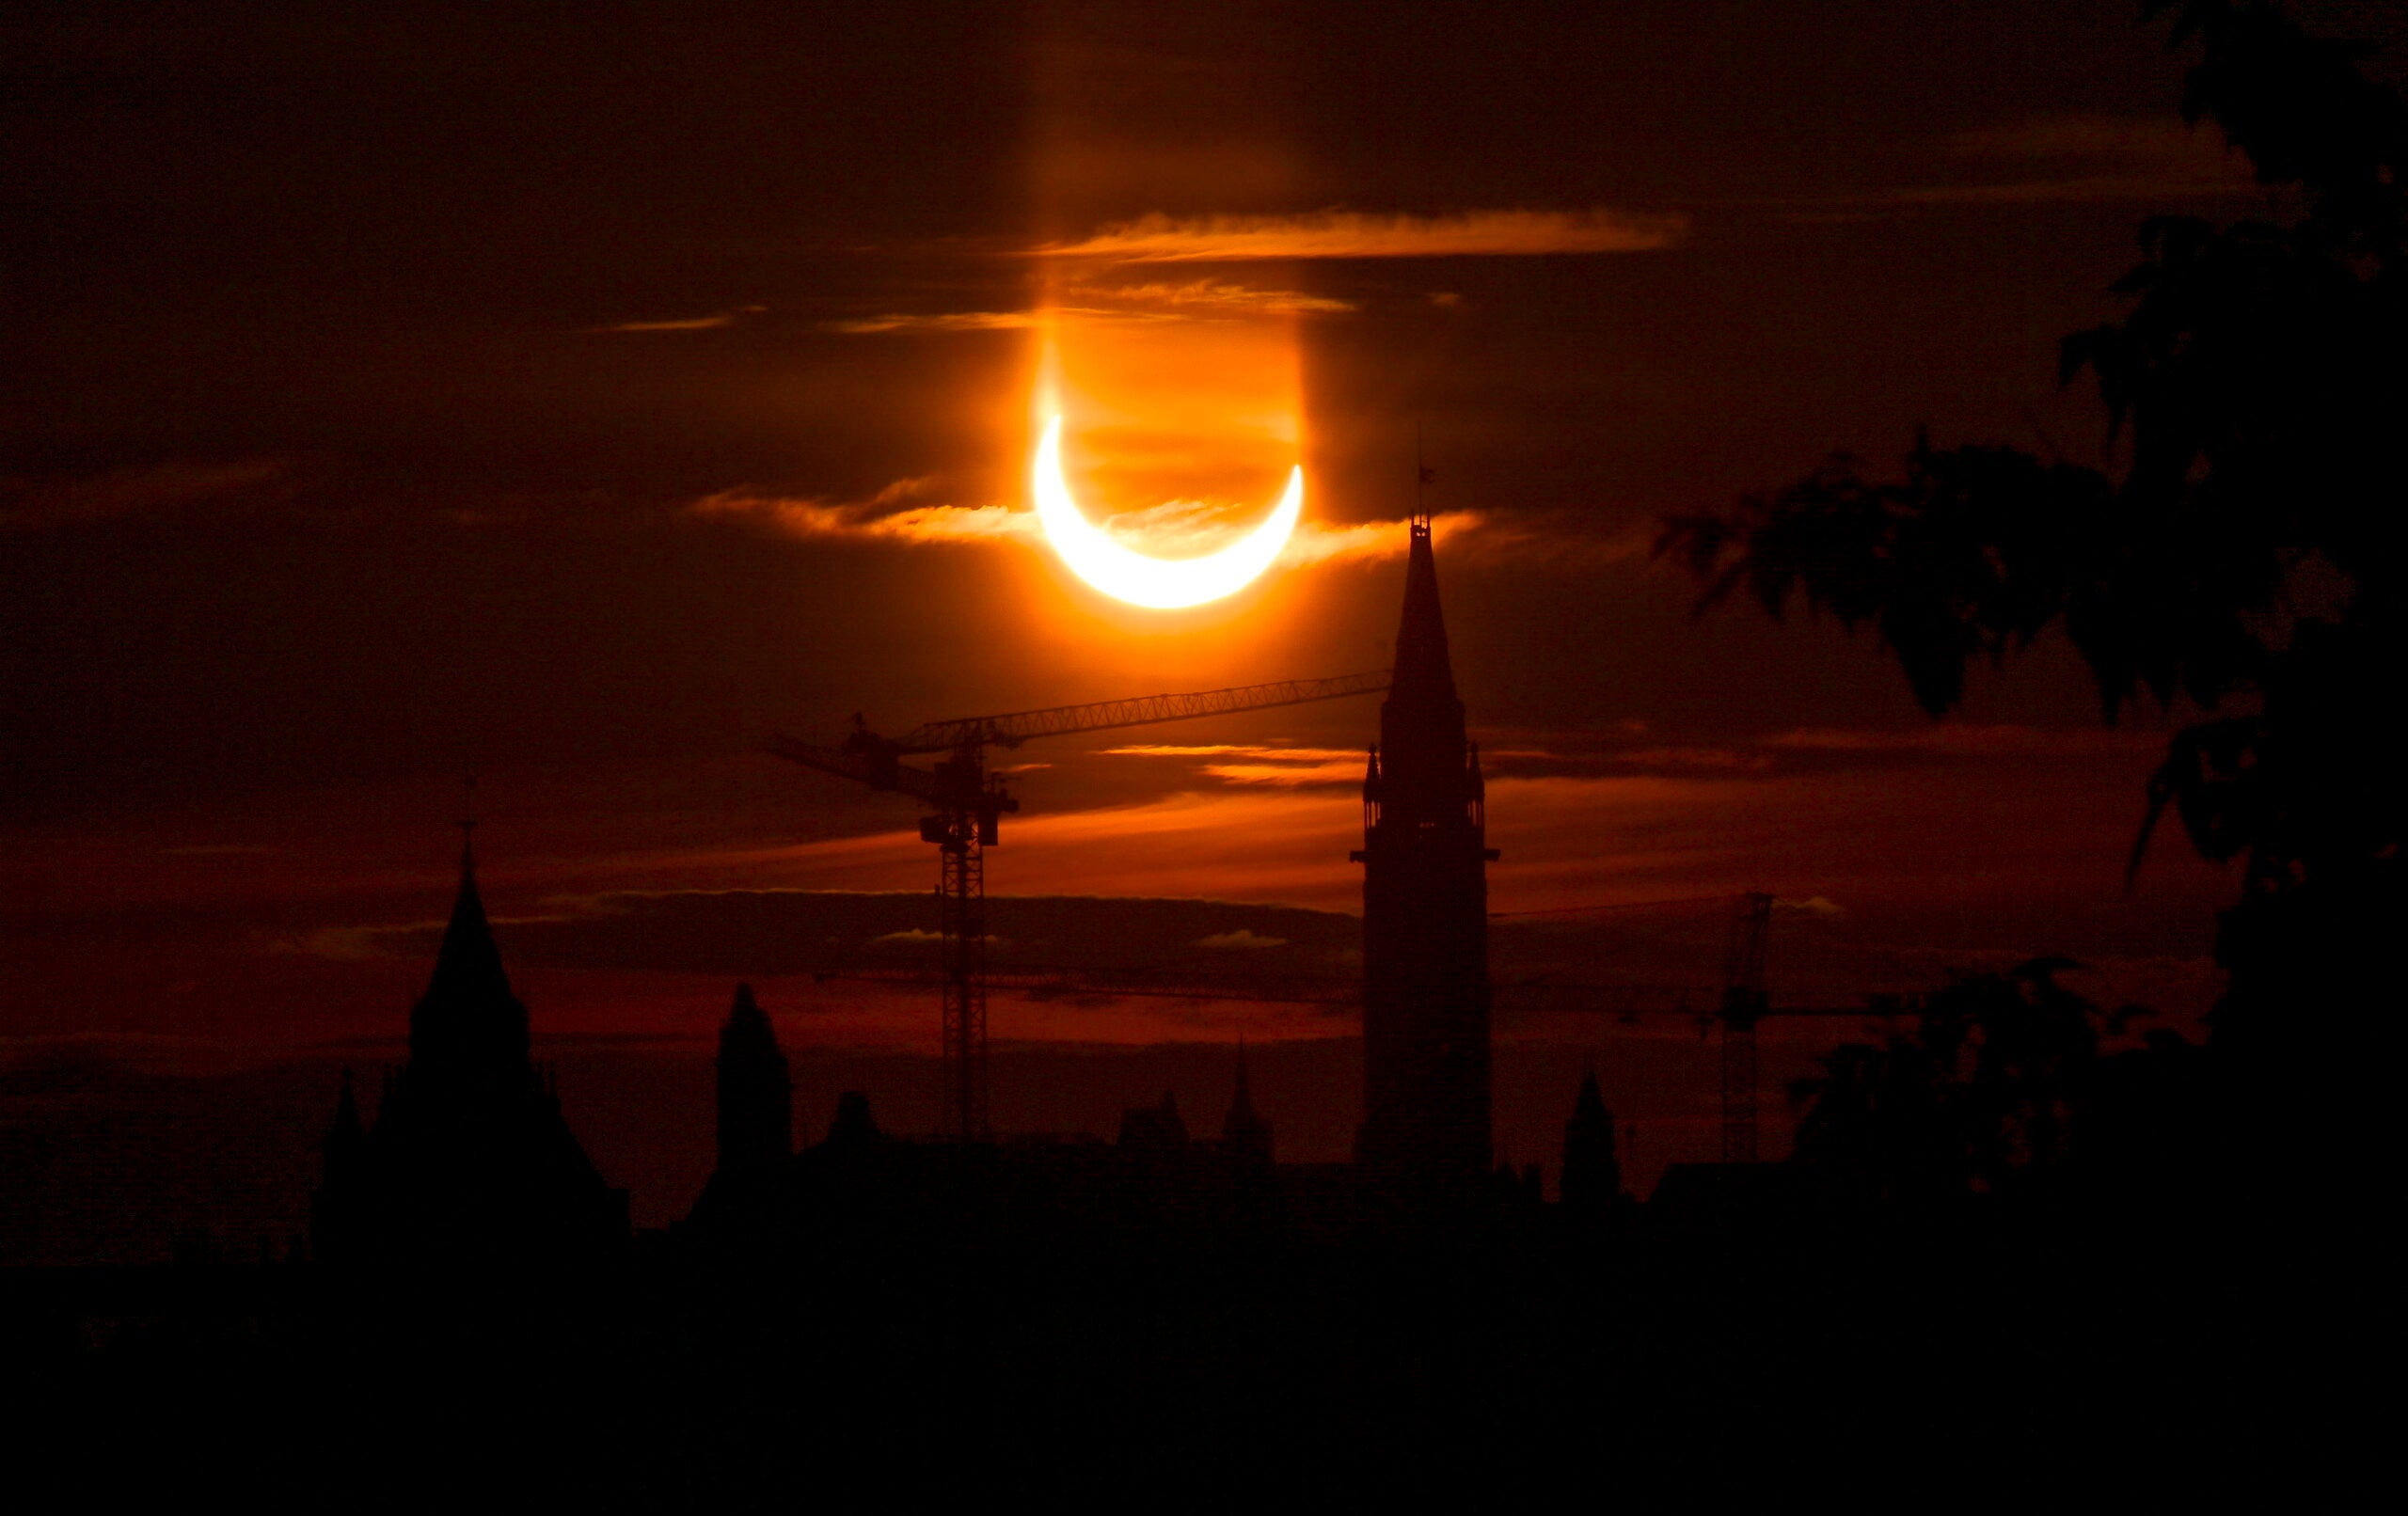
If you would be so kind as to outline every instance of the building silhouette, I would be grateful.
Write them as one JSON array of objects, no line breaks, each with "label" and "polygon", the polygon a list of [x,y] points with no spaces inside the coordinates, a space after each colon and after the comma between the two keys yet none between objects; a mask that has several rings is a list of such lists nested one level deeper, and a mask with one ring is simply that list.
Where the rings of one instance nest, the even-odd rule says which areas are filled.
[{"label": "building silhouette", "polygon": [[1232,1100],[1223,1123],[1222,1146],[1228,1154],[1249,1164],[1267,1169],[1274,1161],[1274,1134],[1270,1123],[1256,1110],[1251,1098],[1244,1043],[1241,1040],[1234,1078]]},{"label": "building silhouette", "polygon": [[472,853],[464,845],[460,885],[428,987],[411,1013],[409,1060],[385,1089],[372,1127],[363,1123],[347,1072],[324,1149],[325,1179],[312,1203],[312,1252],[331,1265],[412,1263],[449,1266],[562,1262],[603,1255],[628,1237],[626,1194],[605,1184],[567,1125],[547,1075],[531,1061],[527,1010],[513,992],[476,886]]},{"label": "building silhouette", "polygon": [[1381,741],[1370,750],[1364,786],[1365,845],[1351,856],[1364,864],[1364,962],[1365,1118],[1356,1142],[1356,1161],[1373,1183],[1417,1198],[1474,1194],[1489,1174],[1492,1155],[1485,863],[1497,856],[1484,841],[1484,788],[1476,747],[1466,740],[1465,712],[1453,682],[1427,517],[1417,516],[1411,527],[1406,583],[1390,689],[1381,709]]},{"label": "building silhouette", "polygon": [[1124,1110],[1117,1146],[1131,1154],[1150,1156],[1181,1153],[1190,1146],[1190,1136],[1173,1092],[1166,1089],[1159,1105],[1149,1107],[1134,1107]]},{"label": "building silhouette", "polygon": [[1625,1202],[1613,1116],[1604,1103],[1593,1068],[1583,1077],[1571,1118],[1566,1122],[1559,1192],[1565,1212],[1601,1218]]},{"label": "building silhouette", "polygon": [[792,1089],[789,1066],[767,1013],[759,1006],[750,984],[739,984],[720,1034],[715,1066],[716,1111],[716,1161],[713,1173],[692,1214],[710,1220],[725,1215],[737,1226],[761,1214],[771,1192],[783,1182],[793,1153]]},{"label": "building silhouette", "polygon": [[1271,1124],[1254,1108],[1242,1056],[1218,1140],[1193,1134],[1172,1091],[1152,1104],[1126,1108],[1113,1142],[1084,1133],[1022,1133],[974,1143],[900,1136],[881,1130],[863,1094],[843,1093],[823,1139],[787,1152],[791,1102],[786,1062],[770,1021],[741,987],[720,1041],[717,1124],[721,1138],[719,1164],[676,1236],[725,1258],[764,1263],[815,1256],[832,1245],[859,1251],[921,1245],[949,1248],[1008,1239],[1051,1245],[1076,1240],[1107,1247],[1166,1235],[1225,1239],[1268,1224],[1279,1211]]}]

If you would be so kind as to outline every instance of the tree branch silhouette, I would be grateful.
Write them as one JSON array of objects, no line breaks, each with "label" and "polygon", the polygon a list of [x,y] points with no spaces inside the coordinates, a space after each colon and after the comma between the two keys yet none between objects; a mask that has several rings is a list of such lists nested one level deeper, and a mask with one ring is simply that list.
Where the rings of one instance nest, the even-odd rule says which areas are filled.
[{"label": "tree branch silhouette", "polygon": [[2312,37],[2264,0],[2150,0],[2144,20],[2173,14],[2173,43],[2201,48],[2185,86],[2185,117],[2211,122],[2298,213],[2285,223],[2153,217],[2140,228],[2141,261],[2112,287],[2127,303],[2123,319],[2064,340],[2060,381],[2094,380],[2117,470],[2111,475],[1991,445],[1938,449],[1919,434],[1897,479],[1877,479],[1844,455],[1787,488],[1749,497],[1728,511],[1667,518],[1655,549],[1699,578],[1701,611],[1743,590],[1775,618],[1796,604],[1876,631],[1928,713],[1957,706],[1972,662],[1998,663],[2060,626],[2086,662],[2108,721],[2138,700],[2214,713],[2176,736],[2149,784],[2132,869],[2169,807],[2203,857],[2244,861],[2244,900],[2318,887],[2397,898],[2401,825],[2399,750],[2403,438],[2408,438],[2408,103],[2357,70],[2362,49]]}]

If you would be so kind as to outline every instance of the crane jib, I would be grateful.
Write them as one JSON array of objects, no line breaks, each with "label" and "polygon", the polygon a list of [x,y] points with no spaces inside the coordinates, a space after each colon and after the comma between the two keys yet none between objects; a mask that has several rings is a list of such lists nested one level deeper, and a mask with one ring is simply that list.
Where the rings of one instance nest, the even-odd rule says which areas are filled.
[{"label": "crane jib", "polygon": [[1245,712],[1380,692],[1389,687],[1389,671],[1376,671],[1322,679],[1294,680],[1206,691],[1172,693],[926,723],[893,742],[892,750],[900,753],[952,751],[974,744],[1015,747],[1029,739]]}]

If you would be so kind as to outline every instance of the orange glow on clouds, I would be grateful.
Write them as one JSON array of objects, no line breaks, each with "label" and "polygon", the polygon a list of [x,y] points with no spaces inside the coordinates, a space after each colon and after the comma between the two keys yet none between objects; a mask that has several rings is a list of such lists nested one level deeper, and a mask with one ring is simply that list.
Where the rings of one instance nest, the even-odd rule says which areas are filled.
[{"label": "orange glow on clouds", "polygon": [[1150,608],[1182,608],[1223,598],[1257,578],[1280,554],[1295,527],[1304,504],[1302,466],[1291,468],[1287,486],[1269,518],[1239,541],[1199,557],[1163,559],[1116,541],[1114,535],[1087,521],[1069,494],[1061,463],[1062,418],[1056,415],[1048,424],[1039,442],[1033,468],[1032,490],[1049,539],[1065,562],[1087,583],[1127,602]]},{"label": "orange glow on clouds", "polygon": [[[904,480],[867,501],[781,497],[734,490],[710,496],[690,504],[689,513],[705,519],[747,520],[793,537],[888,542],[899,544],[1014,543],[1040,548],[1048,540],[1040,513],[1000,505],[911,504],[904,492],[924,482]],[[1104,526],[1113,535],[1172,557],[1225,546],[1234,533],[1222,510],[1197,501],[1175,501],[1118,513]],[[1402,557],[1408,541],[1397,521],[1380,520],[1343,524],[1299,520],[1273,562],[1277,567],[1291,568],[1334,561],[1365,561]],[[1436,514],[1432,528],[1438,542],[1464,541],[1497,550],[1550,551],[1544,540],[1478,512],[1463,511]]]},{"label": "orange glow on clouds", "polygon": [[1044,332],[1032,403],[1031,494],[1051,543],[1074,574],[1110,595],[1154,609],[1198,605],[1234,592],[1277,561],[1303,513],[1303,389],[1298,322],[1306,315],[1345,308],[1291,288],[1211,279],[1176,283],[1118,279],[1098,260],[1065,255],[1045,261],[1038,308]]},{"label": "orange glow on clouds", "polygon": [[1225,215],[1187,218],[1151,215],[1106,228],[1080,241],[1038,249],[1046,257],[1107,259],[1131,262],[1225,261],[1268,260],[1533,256],[1652,251],[1678,245],[1688,230],[1685,217],[1591,208],[1583,211],[1483,210],[1439,216],[1376,214],[1333,210],[1299,215]]}]

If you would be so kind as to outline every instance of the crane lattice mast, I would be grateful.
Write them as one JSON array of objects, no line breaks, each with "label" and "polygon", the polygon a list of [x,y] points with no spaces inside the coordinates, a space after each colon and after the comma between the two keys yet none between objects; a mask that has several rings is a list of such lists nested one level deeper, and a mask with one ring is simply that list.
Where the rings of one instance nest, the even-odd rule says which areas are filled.
[{"label": "crane lattice mast", "polygon": [[[983,850],[999,843],[999,815],[1019,810],[1019,803],[985,767],[986,747],[1015,748],[1031,739],[1231,714],[1378,692],[1388,687],[1389,672],[1382,671],[1314,680],[1299,680],[1185,693],[1173,693],[927,723],[893,740],[879,735],[856,719],[856,728],[840,748],[829,748],[773,734],[767,750],[793,762],[919,799],[933,812],[920,821],[920,837],[940,848],[939,905],[943,987],[943,1134],[960,1142],[982,1140],[989,1134]],[[902,764],[902,756],[944,753],[931,770]]]},{"label": "crane lattice mast", "polygon": [[1730,926],[1720,1013],[1721,1035],[1722,1157],[1724,1162],[1752,1163],[1758,1160],[1757,1099],[1757,1025],[1769,1008],[1766,985],[1766,942],[1774,896],[1762,892],[1740,896]]}]

